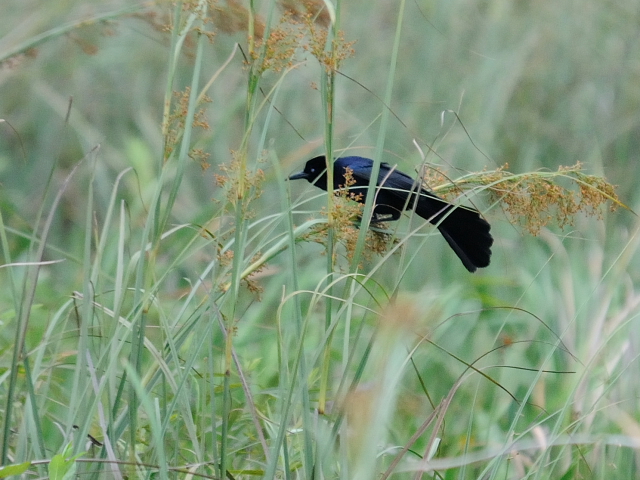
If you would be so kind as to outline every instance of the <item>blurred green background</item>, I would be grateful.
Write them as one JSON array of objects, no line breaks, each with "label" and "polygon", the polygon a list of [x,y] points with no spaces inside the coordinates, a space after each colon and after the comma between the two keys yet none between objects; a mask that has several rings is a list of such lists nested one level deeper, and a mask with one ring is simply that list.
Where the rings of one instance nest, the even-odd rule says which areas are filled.
[{"label": "blurred green background", "polygon": [[[639,12],[634,2],[540,2],[533,4],[506,2],[452,2],[410,2],[404,22],[392,105],[394,115],[386,144],[387,158],[409,171],[421,161],[412,139],[437,147],[441,158],[429,157],[431,162],[451,170],[474,171],[508,163],[513,172],[584,162],[588,173],[601,173],[618,186],[623,202],[632,208],[638,203],[634,171],[638,146],[638,89],[634,88],[639,74],[637,22]],[[160,125],[166,74],[168,36],[159,29],[168,21],[168,13],[151,16],[142,10],[137,16],[121,15],[110,21],[91,24],[50,39],[25,54],[5,59],[0,79],[2,90],[2,115],[18,132],[2,127],[3,202],[20,212],[42,185],[55,161],[68,168],[94,146],[101,144],[99,168],[107,186],[125,167],[134,166],[142,181],[161,152]],[[337,147],[370,154],[378,129],[372,123],[380,113],[389,64],[389,53],[395,30],[396,6],[384,3],[350,2],[342,6],[341,25],[347,40],[355,40],[356,55],[344,63],[342,71],[357,82],[338,76],[336,126]],[[318,64],[311,58],[285,77],[275,105],[280,109],[269,131],[270,146],[282,160],[285,171],[295,171],[311,153],[321,152],[323,130],[320,94],[310,86],[318,81]],[[244,104],[244,72],[240,53],[208,92],[213,101],[206,111],[212,130],[203,133],[197,143],[211,154],[213,169],[203,175],[194,163],[180,200],[178,217],[210,202],[214,166],[229,159],[229,150],[238,147]],[[1,50],[7,53],[40,33],[70,22],[113,11],[128,4],[96,2],[68,2],[52,5],[40,2],[7,2],[3,10]],[[208,78],[228,56],[235,41],[245,42],[242,34],[219,33],[207,51],[204,78]],[[458,112],[468,135],[450,114],[440,115],[450,110]],[[63,125],[70,96],[73,104],[68,126]],[[618,214],[620,224],[633,222],[632,215]]]},{"label": "blurred green background", "polygon": [[[636,2],[538,2],[534,4],[492,1],[478,2],[453,1],[449,2],[409,2],[404,24],[391,110],[405,125],[393,119],[387,141],[388,159],[398,160],[406,170],[420,161],[411,141],[415,138],[431,145],[437,138],[440,158],[431,158],[433,163],[467,171],[509,163],[512,172],[584,162],[589,172],[602,173],[616,185],[625,203],[632,207],[638,202],[633,172],[638,146],[638,89],[634,88],[639,74],[637,21],[640,14]],[[101,144],[101,167],[109,178],[130,165],[143,169],[145,153],[154,160],[160,154],[160,125],[166,74],[168,36],[159,29],[168,21],[168,13],[151,16],[143,10],[137,16],[121,15],[110,21],[91,24],[51,39],[22,55],[5,60],[1,74],[3,117],[15,127],[21,138],[4,125],[2,158],[4,198],[19,206],[29,190],[33,193],[55,159],[71,165],[91,147]],[[375,144],[376,126],[368,127],[380,113],[395,28],[396,6],[388,3],[349,2],[342,5],[341,24],[347,40],[355,40],[356,55],[344,63],[342,71],[362,85],[339,76],[336,106],[338,147],[353,147],[364,153]],[[276,103],[280,111],[269,134],[272,147],[285,162],[285,170],[298,168],[311,150],[316,154],[323,134],[320,94],[309,86],[318,82],[318,65],[310,58],[285,78]],[[44,31],[129,5],[121,2],[7,2],[3,8],[1,50],[5,54]],[[211,153],[213,165],[227,159],[240,142],[244,84],[243,58],[238,54],[209,93],[213,101],[206,111],[212,128],[198,141]],[[204,78],[208,79],[230,53],[234,42],[245,42],[242,33],[230,35],[220,32],[207,50]],[[212,186],[194,166],[189,179],[198,203],[207,203]],[[449,114],[441,127],[441,112],[456,110],[477,147]],[[63,127],[69,96],[74,97],[69,127]],[[188,66],[189,57],[179,60]]]},{"label": "blurred green background", "polygon": [[[640,131],[640,3],[632,0],[515,2],[504,0],[415,1],[406,4],[383,159],[410,173],[422,160],[415,139],[431,164],[455,176],[505,165],[515,174],[583,162],[585,172],[604,176],[617,187],[621,202],[639,211]],[[142,228],[162,164],[163,144],[161,125],[169,60],[171,4],[133,5],[129,2],[4,0],[0,22],[0,144],[0,203],[13,263],[27,259],[31,233],[40,208],[60,185],[73,167],[95,147],[95,171],[81,167],[64,194],[50,233],[44,260],[67,259],[42,270],[35,301],[42,309],[27,336],[35,346],[49,315],[80,288],[88,187],[93,174],[96,224],[104,217],[116,176],[131,166],[136,173],[126,175],[117,195],[125,200],[131,228]],[[492,266],[470,276],[440,240],[429,241],[409,264],[402,290],[436,297],[447,315],[488,307],[520,307],[543,320],[550,330],[525,313],[478,312],[442,325],[435,339],[453,353],[469,356],[467,362],[489,351],[498,338],[553,342],[560,334],[567,349],[584,363],[601,354],[602,368],[594,382],[608,382],[614,372],[626,372],[609,390],[611,402],[620,401],[634,424],[640,420],[638,407],[625,402],[640,395],[638,365],[637,284],[640,279],[636,215],[629,211],[605,212],[603,220],[580,216],[572,229],[548,228],[534,238],[509,222],[498,206],[485,212],[495,237]],[[336,79],[335,147],[356,154],[372,156],[376,143],[398,13],[396,2],[352,1],[341,3],[339,22],[347,41],[354,41],[355,55],[344,62]],[[194,145],[210,154],[206,171],[195,160],[187,166],[170,222],[206,226],[217,214],[224,197],[213,177],[243,141],[248,70],[238,50],[207,92],[212,101],[206,107],[209,130],[197,129]],[[323,152],[324,117],[317,60],[299,53],[300,64],[284,76],[265,72],[262,89],[278,88],[265,140],[270,156],[277,158],[284,175],[300,170],[306,159]],[[261,332],[271,332],[288,266],[276,258],[258,280],[264,291],[260,303],[247,294],[236,343],[245,361],[276,356],[274,345],[263,340]],[[236,42],[246,51],[246,31],[228,33],[214,29],[216,36],[205,48],[201,84],[205,84],[231,55]],[[318,245],[305,243],[297,249],[303,289],[313,289],[324,274],[325,260]],[[279,178],[270,161],[266,163],[262,198],[250,206],[257,220],[281,209]],[[162,288],[169,297],[178,299],[190,280],[197,278],[207,254],[182,263]],[[551,412],[566,400],[553,389],[579,389],[580,380],[554,376],[533,396]],[[0,292],[0,350],[7,359],[13,339],[11,290]],[[196,46],[188,40],[178,62],[175,90],[182,90],[190,83]],[[524,394],[535,377],[507,370],[495,375],[501,384],[517,396]],[[515,349],[498,363],[536,367],[545,350]],[[303,181],[289,186],[294,200],[318,195],[318,200],[303,209],[320,209],[326,200]],[[429,351],[421,360],[443,376],[457,377],[463,365],[438,370],[442,357]],[[490,432],[502,421],[495,411],[476,420]],[[601,431],[624,431],[623,421],[607,418]],[[417,386],[410,382],[402,386],[408,412]],[[432,384],[433,395],[447,394],[449,383]],[[558,361],[557,370],[574,370],[569,358]],[[378,280],[385,286],[384,273],[397,271],[394,258]],[[459,396],[462,405],[473,398],[473,389]],[[256,5],[266,17],[271,2]],[[263,365],[266,384],[275,374]],[[42,32],[51,34],[33,44]]]},{"label": "blurred green background", "polygon": [[[636,182],[639,89],[635,88],[640,72],[639,41],[637,32],[638,6],[633,2],[538,2],[534,4],[493,1],[479,2],[409,2],[404,20],[384,159],[411,173],[422,160],[412,141],[417,140],[431,164],[453,176],[507,164],[513,173],[583,163],[585,172],[603,175],[618,188],[622,202],[635,210],[639,200]],[[74,2],[59,4],[8,2],[4,8],[0,51],[9,53],[43,32],[77,21],[115,12],[113,18],[72,29],[4,61],[0,75],[2,116],[13,128],[4,123],[1,132],[2,205],[9,225],[24,226],[32,222],[51,169],[59,180],[92,148],[99,144],[96,191],[105,203],[116,175],[131,166],[137,173],[125,177],[124,197],[146,199],[154,185],[163,146],[160,128],[167,72],[169,8],[165,5],[120,15],[118,9],[131,7],[128,3]],[[373,155],[395,31],[396,5],[383,2],[349,2],[341,6],[340,25],[347,41],[355,41],[355,56],[345,61],[337,78],[335,146],[355,154]],[[212,167],[203,172],[195,160],[188,168],[173,215],[175,223],[204,223],[216,208],[212,199],[218,195],[213,178],[220,164],[230,162],[230,150],[239,148],[243,133],[246,67],[239,51],[207,92],[213,101],[205,109],[211,129],[198,132],[195,145],[209,153]],[[284,174],[299,170],[307,158],[323,151],[323,121],[318,62],[312,57],[298,56],[302,63],[282,79],[267,133],[267,147],[280,159]],[[604,223],[581,220],[573,231],[551,230],[568,248],[587,249],[595,241],[602,242],[606,252],[616,257],[636,223],[634,214],[619,210]],[[541,242],[510,226],[498,208],[487,213],[497,235],[493,266],[486,274],[498,280],[515,276],[515,259],[534,257]],[[83,217],[83,182],[77,181],[64,196],[62,217],[55,223],[59,233],[50,240],[65,250],[79,240],[68,227]],[[420,273],[428,268],[430,284],[457,282],[461,271],[456,264],[452,275],[443,272],[451,259],[441,255],[442,242],[431,242],[432,255],[417,262],[414,274],[407,277],[415,290],[425,285]],[[246,34],[218,32],[212,45],[207,46],[201,81],[206,82],[229,56],[236,41],[246,48]],[[263,165],[268,180],[261,201],[254,205],[258,217],[266,215],[279,200],[272,167]],[[188,84],[194,47],[188,44],[178,62],[176,90]],[[266,93],[281,77],[267,71],[261,87]],[[551,252],[546,247],[530,266],[537,271]],[[310,192],[308,185],[293,184],[293,197]],[[64,124],[71,96],[72,104],[68,124]],[[137,206],[133,218],[145,213]]]}]

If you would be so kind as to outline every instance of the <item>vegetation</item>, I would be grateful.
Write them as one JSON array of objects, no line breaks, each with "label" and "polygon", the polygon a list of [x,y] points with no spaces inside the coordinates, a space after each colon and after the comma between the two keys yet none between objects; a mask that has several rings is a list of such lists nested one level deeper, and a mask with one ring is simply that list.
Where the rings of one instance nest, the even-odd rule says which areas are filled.
[{"label": "vegetation", "polygon": [[[10,2],[0,23],[0,173],[0,248],[2,252],[0,308],[0,477],[103,478],[482,478],[634,478],[638,476],[638,316],[640,309],[637,220],[638,88],[637,8],[628,0],[613,6],[591,0],[581,3],[430,2],[224,1],[144,2]],[[354,203],[347,189],[329,196],[303,182],[291,184],[284,179],[314,154],[359,154],[415,170],[436,193],[479,209],[491,223],[495,240],[491,267],[470,275],[429,224],[412,217],[366,230],[353,223],[370,215],[372,206]]]}]

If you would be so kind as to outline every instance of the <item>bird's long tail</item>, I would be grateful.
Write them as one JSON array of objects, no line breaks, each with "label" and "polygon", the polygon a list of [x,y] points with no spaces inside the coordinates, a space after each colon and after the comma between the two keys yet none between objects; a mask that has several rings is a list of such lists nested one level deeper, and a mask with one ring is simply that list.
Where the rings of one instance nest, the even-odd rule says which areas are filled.
[{"label": "bird's long tail", "polygon": [[422,194],[416,206],[416,213],[438,227],[440,232],[468,270],[472,272],[489,265],[490,261],[493,239],[490,233],[490,224],[481,217],[478,211],[464,207],[452,205],[437,197],[430,195],[426,196]]}]

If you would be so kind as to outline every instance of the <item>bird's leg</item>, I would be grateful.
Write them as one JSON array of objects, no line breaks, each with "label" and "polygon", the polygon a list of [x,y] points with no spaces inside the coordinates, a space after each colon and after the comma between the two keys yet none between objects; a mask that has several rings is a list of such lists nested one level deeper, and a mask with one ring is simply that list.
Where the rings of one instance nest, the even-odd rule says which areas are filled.
[{"label": "bird's leg", "polygon": [[378,223],[388,221],[396,221],[400,218],[401,214],[400,210],[389,205],[381,204],[377,204],[374,209],[373,215],[372,216],[371,223]]},{"label": "bird's leg", "polygon": [[400,216],[399,214],[395,215],[391,213],[383,213],[385,214],[374,213],[371,219],[370,223],[371,225],[388,221],[392,221],[397,220]]}]

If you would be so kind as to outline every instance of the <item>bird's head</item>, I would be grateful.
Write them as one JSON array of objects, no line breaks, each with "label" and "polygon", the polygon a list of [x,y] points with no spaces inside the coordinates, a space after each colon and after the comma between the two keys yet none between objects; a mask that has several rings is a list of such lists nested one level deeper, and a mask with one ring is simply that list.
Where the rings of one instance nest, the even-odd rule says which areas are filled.
[{"label": "bird's head", "polygon": [[304,179],[318,187],[325,190],[327,189],[326,160],[325,156],[321,155],[313,158],[307,161],[303,171],[292,175],[288,177],[289,180]]}]

